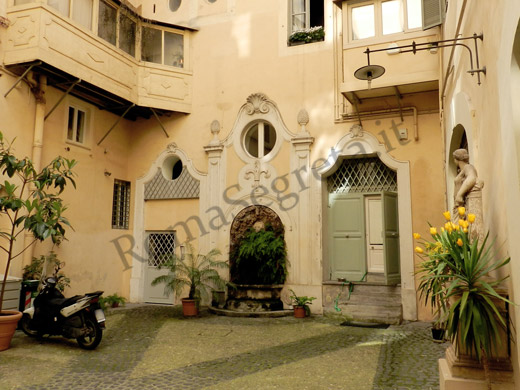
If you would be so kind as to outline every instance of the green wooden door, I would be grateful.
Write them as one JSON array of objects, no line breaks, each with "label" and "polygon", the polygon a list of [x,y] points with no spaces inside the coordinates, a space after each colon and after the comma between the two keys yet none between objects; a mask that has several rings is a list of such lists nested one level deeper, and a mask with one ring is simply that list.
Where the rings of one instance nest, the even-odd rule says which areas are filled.
[{"label": "green wooden door", "polygon": [[359,281],[365,275],[366,271],[365,239],[364,226],[364,199],[362,194],[329,194],[329,221],[330,243],[329,247],[330,255],[330,270],[331,280],[336,280],[340,278],[344,278],[350,281]]},{"label": "green wooden door", "polygon": [[387,285],[394,285],[400,283],[401,279],[400,270],[399,241],[398,199],[396,193],[384,192],[382,194],[383,219],[384,257],[385,267],[384,265],[385,281]]}]

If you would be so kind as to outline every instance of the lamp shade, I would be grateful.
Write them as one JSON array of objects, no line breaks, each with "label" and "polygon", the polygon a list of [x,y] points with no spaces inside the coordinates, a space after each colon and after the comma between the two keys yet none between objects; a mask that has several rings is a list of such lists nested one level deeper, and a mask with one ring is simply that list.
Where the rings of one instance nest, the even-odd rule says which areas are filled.
[{"label": "lamp shade", "polygon": [[364,80],[371,80],[377,78],[381,76],[385,73],[385,68],[381,66],[377,65],[367,65],[360,68],[355,71],[354,75],[357,79]]}]

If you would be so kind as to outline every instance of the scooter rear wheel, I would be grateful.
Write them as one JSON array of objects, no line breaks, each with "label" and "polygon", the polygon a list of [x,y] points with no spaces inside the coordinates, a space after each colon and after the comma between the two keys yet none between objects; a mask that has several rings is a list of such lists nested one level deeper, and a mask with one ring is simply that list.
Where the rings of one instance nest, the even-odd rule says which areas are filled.
[{"label": "scooter rear wheel", "polygon": [[85,317],[85,326],[88,330],[88,334],[84,336],[78,337],[76,340],[81,348],[89,350],[93,350],[98,346],[101,341],[102,337],[102,330],[97,321],[90,317]]},{"label": "scooter rear wheel", "polygon": [[21,319],[20,322],[20,326],[23,332],[27,335],[31,337],[36,337],[38,334],[38,332],[30,328],[30,324],[32,320],[32,319],[28,314],[24,314]]}]

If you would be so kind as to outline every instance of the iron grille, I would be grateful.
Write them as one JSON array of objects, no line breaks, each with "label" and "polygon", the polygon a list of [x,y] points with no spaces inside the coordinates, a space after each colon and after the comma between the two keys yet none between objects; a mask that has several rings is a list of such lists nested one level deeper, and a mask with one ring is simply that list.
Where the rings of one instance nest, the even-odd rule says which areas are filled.
[{"label": "iron grille", "polygon": [[175,252],[175,234],[172,232],[161,232],[157,233],[148,233],[148,265],[155,267],[163,266]]},{"label": "iron grille", "polygon": [[328,192],[333,194],[348,193],[362,193],[388,191],[397,192],[397,173],[388,167],[377,157],[367,157],[369,158],[344,159],[338,170],[327,179]]},{"label": "iron grille", "polygon": [[112,218],[112,228],[117,229],[129,229],[130,196],[130,182],[115,179],[114,184],[113,201]]},{"label": "iron grille", "polygon": [[193,178],[184,166],[179,177],[173,180],[167,180],[163,175],[160,169],[159,169],[154,177],[150,182],[145,184],[145,200],[156,199],[176,199],[199,198],[200,184],[199,180]]}]

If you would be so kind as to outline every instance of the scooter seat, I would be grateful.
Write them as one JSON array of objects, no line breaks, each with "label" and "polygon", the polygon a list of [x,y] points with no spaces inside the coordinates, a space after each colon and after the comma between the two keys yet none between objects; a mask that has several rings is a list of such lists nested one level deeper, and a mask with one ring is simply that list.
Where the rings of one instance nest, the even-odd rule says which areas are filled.
[{"label": "scooter seat", "polygon": [[75,303],[80,299],[86,296],[84,295],[76,295],[65,299],[60,306],[61,307],[65,307],[71,305]]}]

